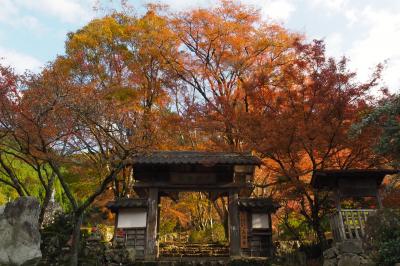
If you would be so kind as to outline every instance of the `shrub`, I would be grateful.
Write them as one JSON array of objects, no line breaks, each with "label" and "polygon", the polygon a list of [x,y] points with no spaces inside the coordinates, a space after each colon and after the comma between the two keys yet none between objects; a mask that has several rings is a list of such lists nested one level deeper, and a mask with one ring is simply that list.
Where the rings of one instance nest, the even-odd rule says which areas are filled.
[{"label": "shrub", "polygon": [[378,259],[379,265],[394,265],[394,264],[399,262],[400,260],[400,237],[396,238],[398,239],[390,239],[382,243],[378,250],[378,255],[379,253]]},{"label": "shrub", "polygon": [[365,230],[366,232],[366,239],[367,247],[371,253],[372,257],[378,265],[386,266],[393,265],[398,262],[400,262],[400,213],[398,210],[385,209],[379,210],[374,214],[370,215],[367,221]]},{"label": "shrub", "polygon": [[192,243],[210,243],[225,244],[227,241],[225,234],[224,228],[222,224],[214,224],[212,228],[209,228],[205,230],[193,231],[190,232],[189,238],[189,242]]},{"label": "shrub", "polygon": [[159,232],[161,236],[168,234],[176,232],[175,231],[175,230],[177,223],[175,220],[162,220],[160,224],[160,228]]},{"label": "shrub", "polygon": [[189,236],[189,241],[190,243],[194,243],[198,244],[199,243],[207,243],[209,240],[208,235],[206,231],[192,231]]},{"label": "shrub", "polygon": [[225,229],[223,225],[221,224],[214,224],[212,228],[213,229],[209,229],[211,232],[208,234],[212,235],[212,241],[218,243],[222,244],[223,243],[227,242],[227,239],[225,235]]},{"label": "shrub", "polygon": [[[310,225],[303,216],[297,213],[293,212],[285,216],[281,217],[280,221],[278,225],[279,231],[279,240],[293,240],[308,241],[315,237],[315,233]],[[321,219],[320,224],[324,232],[328,231],[330,228],[329,218],[326,216]]]},{"label": "shrub", "polygon": [[67,242],[70,240],[73,228],[72,223],[71,215],[63,213],[58,213],[55,217],[54,221],[41,230],[41,243],[42,259],[44,262],[51,261],[57,261],[64,258],[66,254],[64,254],[63,247],[67,246]]},{"label": "shrub", "polygon": [[97,227],[97,229],[100,235],[102,241],[109,242],[111,241],[114,234],[114,228],[113,226],[109,226],[102,224],[98,224]]},{"label": "shrub", "polygon": [[306,256],[307,259],[317,259],[321,258],[322,254],[322,250],[320,245],[317,243],[312,242],[310,243],[304,243],[300,246],[299,251],[304,252]]}]

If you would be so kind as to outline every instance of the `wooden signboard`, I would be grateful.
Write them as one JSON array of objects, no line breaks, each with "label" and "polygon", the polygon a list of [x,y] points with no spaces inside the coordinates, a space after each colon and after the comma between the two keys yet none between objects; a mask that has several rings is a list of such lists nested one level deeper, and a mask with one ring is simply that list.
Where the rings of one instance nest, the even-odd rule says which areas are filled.
[{"label": "wooden signboard", "polygon": [[239,215],[240,225],[240,247],[243,248],[248,248],[248,228],[247,217],[247,213],[242,211],[241,211]]}]

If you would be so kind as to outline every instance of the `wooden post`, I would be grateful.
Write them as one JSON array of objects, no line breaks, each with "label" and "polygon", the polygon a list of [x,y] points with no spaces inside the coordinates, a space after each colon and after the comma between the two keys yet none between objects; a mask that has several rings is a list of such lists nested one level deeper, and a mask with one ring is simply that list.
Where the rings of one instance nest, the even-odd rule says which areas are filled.
[{"label": "wooden post", "polygon": [[117,239],[118,227],[118,223],[119,209],[114,213],[115,215],[114,230],[112,242],[114,246],[115,245],[117,244]]},{"label": "wooden post", "polygon": [[382,200],[380,195],[379,186],[376,190],[376,197],[378,205],[378,208],[381,209],[383,208],[383,205]]},{"label": "wooden post", "polygon": [[339,229],[340,241],[342,241],[346,239],[346,233],[344,224],[343,219],[341,207],[341,194],[339,190],[337,190],[335,194],[336,206],[336,207],[338,211],[339,225]]},{"label": "wooden post", "polygon": [[149,188],[148,199],[147,223],[146,228],[146,237],[147,243],[145,253],[145,260],[155,260],[158,254],[157,241],[158,214],[158,188]]},{"label": "wooden post", "polygon": [[240,239],[239,222],[238,201],[238,192],[236,191],[230,191],[229,194],[228,204],[229,220],[229,231],[230,251],[230,255],[231,257],[240,256]]}]

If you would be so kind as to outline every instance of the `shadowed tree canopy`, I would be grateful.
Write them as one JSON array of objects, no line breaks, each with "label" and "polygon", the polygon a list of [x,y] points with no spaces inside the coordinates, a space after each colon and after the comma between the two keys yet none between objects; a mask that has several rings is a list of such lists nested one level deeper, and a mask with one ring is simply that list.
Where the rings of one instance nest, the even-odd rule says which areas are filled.
[{"label": "shadowed tree canopy", "polygon": [[393,95],[389,95],[381,100],[378,105],[372,108],[371,112],[365,115],[362,120],[353,127],[353,135],[359,136],[358,135],[370,130],[373,128],[378,129],[379,139],[375,147],[376,152],[389,157],[394,165],[398,167],[400,163],[400,125],[399,121],[400,115],[400,97],[397,93]]}]

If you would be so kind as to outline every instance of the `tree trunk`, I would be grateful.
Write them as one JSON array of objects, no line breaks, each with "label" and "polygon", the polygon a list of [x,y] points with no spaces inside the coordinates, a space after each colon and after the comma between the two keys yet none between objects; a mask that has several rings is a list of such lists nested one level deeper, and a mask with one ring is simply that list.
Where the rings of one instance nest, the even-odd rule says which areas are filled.
[{"label": "tree trunk", "polygon": [[283,219],[283,223],[286,228],[294,238],[302,244],[303,244],[303,238],[302,240],[298,232],[290,225],[289,221],[289,217],[287,211]]},{"label": "tree trunk", "polygon": [[80,228],[82,224],[83,218],[83,214],[81,213],[75,213],[74,221],[73,226],[74,226],[73,231],[72,238],[71,251],[70,266],[77,266],[78,264],[78,258],[80,246]]},{"label": "tree trunk", "polygon": [[225,236],[227,240],[229,236],[229,224],[228,213],[226,203],[223,197],[221,197],[221,206],[217,203],[218,199],[213,202],[214,207],[216,210],[219,217],[223,224]]},{"label": "tree trunk", "polygon": [[228,215],[225,215],[223,219],[223,224],[225,236],[226,239],[230,238],[229,237],[229,222]]},{"label": "tree trunk", "polygon": [[40,227],[42,227],[42,225],[47,208],[50,201],[52,190],[48,191],[46,188],[45,197],[42,204],[39,216],[39,222],[38,220],[39,226]]},{"label": "tree trunk", "polygon": [[16,186],[13,186],[17,192],[20,197],[26,196],[25,195],[25,194],[23,190],[19,184],[16,184],[16,182],[14,182],[14,179],[13,181],[15,185]]},{"label": "tree trunk", "polygon": [[314,231],[316,234],[318,243],[322,250],[324,250],[327,246],[325,235],[323,230],[321,226],[321,219],[319,215],[320,207],[319,195],[315,192],[315,196],[312,202],[310,202],[311,208],[312,227]]},{"label": "tree trunk", "polygon": [[5,171],[11,180],[13,185],[12,187],[16,190],[19,196],[29,196],[29,194],[25,188],[19,180],[13,171],[12,168],[7,165],[3,160],[1,156],[2,153],[0,153],[0,164],[1,166]]},{"label": "tree trunk", "polygon": [[45,197],[43,200],[39,217],[39,225],[41,228],[44,219],[45,213],[49,204],[51,197],[52,197],[54,180],[55,179],[55,175],[52,175],[45,189]]},{"label": "tree trunk", "polygon": [[313,224],[313,228],[317,236],[317,239],[318,243],[322,250],[324,250],[327,246],[325,235],[323,231],[319,222],[319,221]]}]

